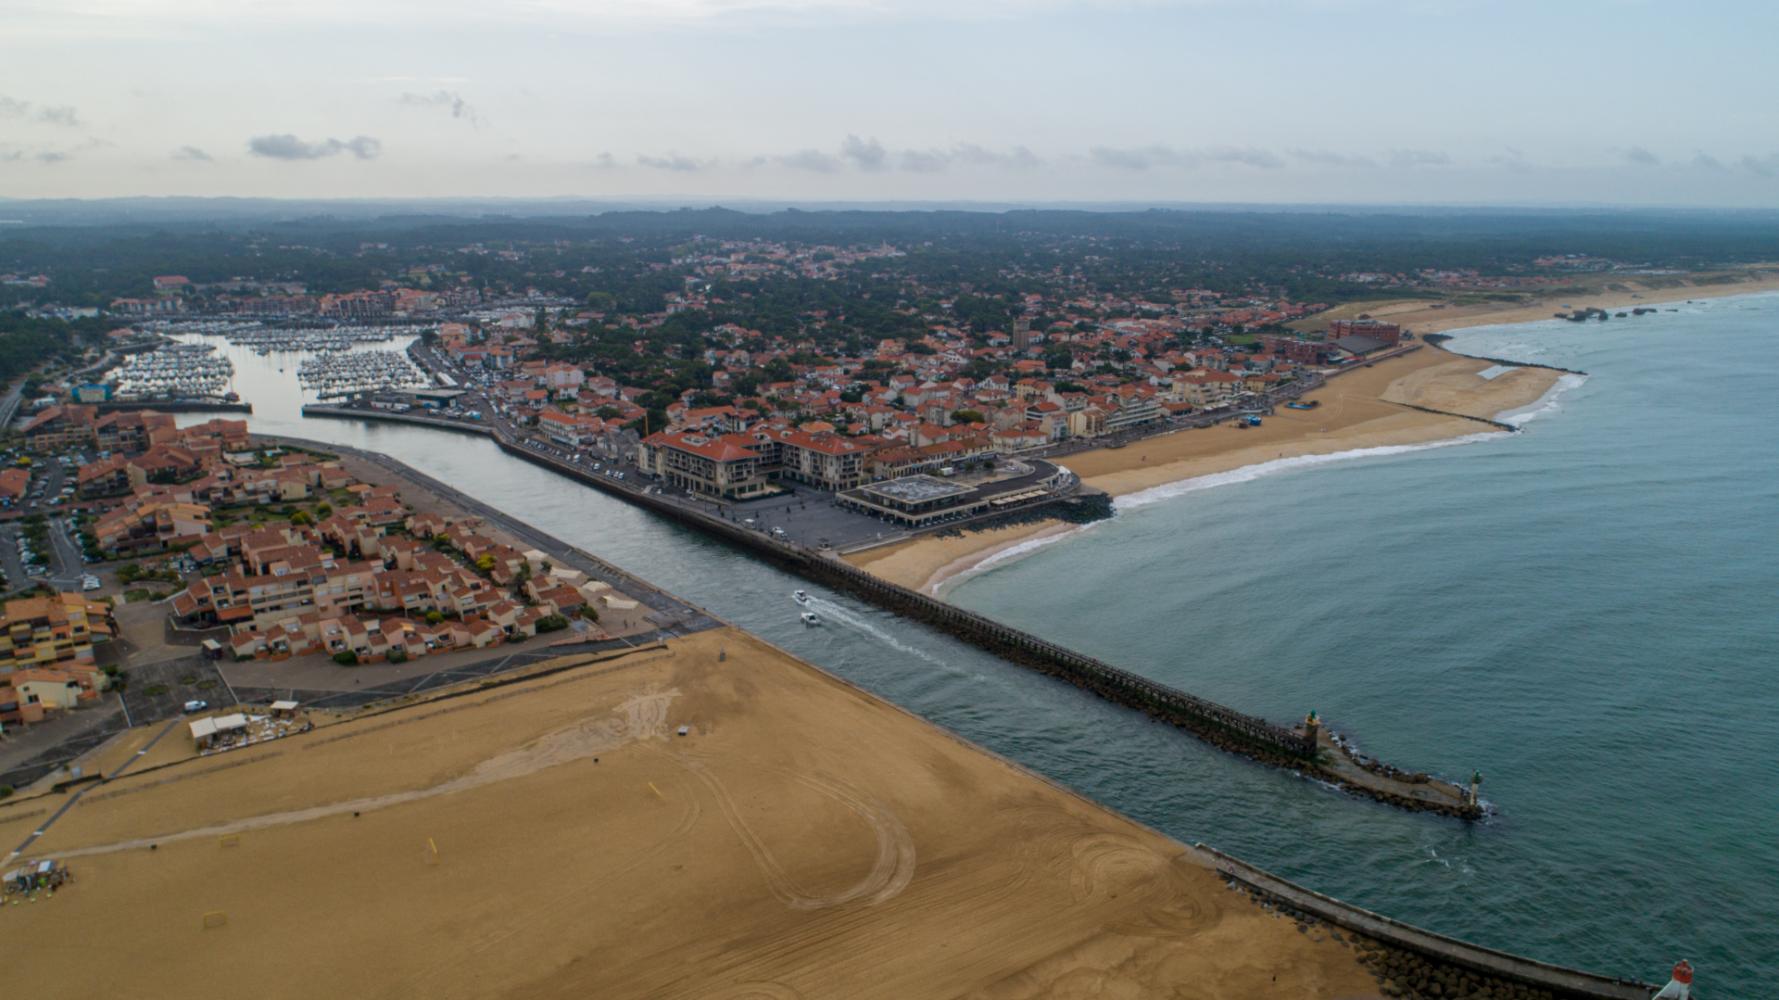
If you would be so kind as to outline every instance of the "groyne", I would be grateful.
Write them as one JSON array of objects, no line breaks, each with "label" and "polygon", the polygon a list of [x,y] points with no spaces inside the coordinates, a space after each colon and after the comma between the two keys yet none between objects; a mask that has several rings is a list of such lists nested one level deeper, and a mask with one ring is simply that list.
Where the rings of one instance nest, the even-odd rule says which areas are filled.
[{"label": "groyne", "polygon": [[1570,374],[1588,376],[1588,372],[1554,365],[1470,354],[1445,347],[1445,343],[1453,339],[1453,335],[1434,333],[1423,335],[1422,340],[1438,349],[1457,356],[1515,368],[1540,368]]},{"label": "groyne", "polygon": [[790,572],[849,593],[885,609],[920,621],[997,655],[1184,730],[1221,749],[1323,781],[1354,794],[1405,809],[1469,819],[1481,818],[1483,811],[1459,786],[1419,773],[1379,767],[1341,766],[1344,750],[1328,741],[1319,726],[1287,727],[1181,691],[851,566],[831,551],[810,548],[676,502],[634,483],[596,474],[521,443],[491,427],[408,413],[310,405],[302,410],[307,415],[416,424],[487,436],[504,452],[755,553]]},{"label": "groyne", "polygon": [[1509,432],[1517,432],[1518,428],[1512,424],[1490,418],[1432,408],[1415,404],[1391,400],[1385,400],[1393,405],[1425,413],[1468,420],[1488,425],[1497,429]]}]

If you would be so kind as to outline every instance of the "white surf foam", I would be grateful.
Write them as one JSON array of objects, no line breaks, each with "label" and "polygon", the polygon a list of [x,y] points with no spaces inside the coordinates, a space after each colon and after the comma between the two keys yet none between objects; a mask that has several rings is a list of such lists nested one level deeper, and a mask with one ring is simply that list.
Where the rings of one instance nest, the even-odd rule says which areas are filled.
[{"label": "white surf foam", "polygon": [[1585,383],[1587,376],[1573,373],[1565,373],[1558,378],[1540,398],[1527,406],[1497,413],[1495,420],[1511,424],[1517,428],[1541,416],[1554,412],[1560,408],[1560,397],[1565,393]]},{"label": "white surf foam", "polygon": [[[1483,432],[1419,444],[1382,446],[1276,459],[1218,473],[1167,483],[1116,498],[1113,503],[1114,512],[1125,512],[1206,489],[1252,481],[1262,477],[1298,469],[1358,459],[1397,455],[1496,439],[1497,432]],[[928,590],[939,597],[966,580],[1022,559],[1049,546],[1074,537],[1105,522],[1094,522],[1062,532],[1025,540],[994,553],[975,564],[938,582]],[[1498,414],[1494,419],[1520,427],[1534,418],[1559,409],[1559,396],[1585,382],[1587,376],[1566,372],[1536,401],[1523,408]]]},{"label": "white surf foam", "polygon": [[1481,432],[1474,434],[1417,444],[1369,447],[1336,452],[1280,458],[1235,469],[1160,485],[1119,497],[1114,502],[1114,509],[1121,512],[1139,508],[1201,490],[1251,481],[1266,476],[1315,466],[1366,458],[1391,456],[1490,440],[1500,436],[1495,432]]},{"label": "white surf foam", "polygon": [[942,596],[961,582],[1000,566],[1006,565],[1027,557],[1042,549],[1087,531],[1100,522],[1094,522],[1075,526],[1068,530],[1023,540],[993,553],[976,563],[941,580],[929,588],[929,592],[935,596]]}]

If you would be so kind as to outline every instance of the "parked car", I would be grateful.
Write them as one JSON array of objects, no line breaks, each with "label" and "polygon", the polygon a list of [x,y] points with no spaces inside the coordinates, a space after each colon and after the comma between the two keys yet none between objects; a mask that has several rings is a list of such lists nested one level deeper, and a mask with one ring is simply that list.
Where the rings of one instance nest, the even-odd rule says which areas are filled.
[{"label": "parked car", "polygon": [[188,714],[206,710],[209,706],[208,702],[204,700],[189,700],[184,703],[183,707],[183,711]]}]

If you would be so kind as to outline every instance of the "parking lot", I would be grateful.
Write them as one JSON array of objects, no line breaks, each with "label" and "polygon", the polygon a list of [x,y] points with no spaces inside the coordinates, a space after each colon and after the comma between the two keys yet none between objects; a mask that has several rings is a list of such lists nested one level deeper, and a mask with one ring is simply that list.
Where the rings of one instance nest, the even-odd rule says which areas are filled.
[{"label": "parking lot", "polygon": [[214,662],[199,652],[175,659],[141,665],[132,664],[128,669],[128,681],[122,695],[132,725],[137,726],[182,715],[184,704],[189,701],[206,701],[211,709],[232,706],[238,702]]}]

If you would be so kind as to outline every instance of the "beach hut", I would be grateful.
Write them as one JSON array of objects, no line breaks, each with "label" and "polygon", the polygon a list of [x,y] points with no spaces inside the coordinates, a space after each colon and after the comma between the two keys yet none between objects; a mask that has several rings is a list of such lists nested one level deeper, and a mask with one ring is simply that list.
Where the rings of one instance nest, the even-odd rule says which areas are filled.
[{"label": "beach hut", "polygon": [[214,745],[218,738],[243,731],[247,728],[247,720],[244,714],[234,713],[220,717],[200,719],[189,724],[190,732],[195,745],[201,750]]},{"label": "beach hut", "polygon": [[292,700],[277,700],[270,705],[270,713],[274,719],[288,719],[294,717],[299,707],[299,702]]}]

